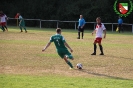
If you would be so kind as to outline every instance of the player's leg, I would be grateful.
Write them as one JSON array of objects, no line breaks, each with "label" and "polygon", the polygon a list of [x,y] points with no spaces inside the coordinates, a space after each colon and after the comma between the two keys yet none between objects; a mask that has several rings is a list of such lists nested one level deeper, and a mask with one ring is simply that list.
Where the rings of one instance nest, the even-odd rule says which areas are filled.
[{"label": "player's leg", "polygon": [[69,60],[68,61],[68,56],[64,54],[66,53],[64,52],[68,52],[65,50],[60,50],[62,51],[57,51],[59,56],[63,59],[64,59],[67,64],[72,68],[73,68],[73,66]]},{"label": "player's leg", "polygon": [[23,32],[22,27],[22,23],[20,23],[19,26],[21,31],[19,32]]},{"label": "player's leg", "polygon": [[20,25],[20,29],[21,31],[19,32],[23,32],[23,31],[21,26]]},{"label": "player's leg", "polygon": [[27,33],[27,30],[25,26],[23,27],[25,31],[25,33]]},{"label": "player's leg", "polygon": [[93,44],[94,46],[94,52],[90,55],[96,55],[96,51],[97,47],[96,42],[97,44],[97,38],[96,38]]},{"label": "player's leg", "polygon": [[84,28],[82,28],[82,40],[84,36]]},{"label": "player's leg", "polygon": [[8,31],[8,29],[6,25],[3,27],[7,29],[5,30]]},{"label": "player's leg", "polygon": [[118,29],[119,27],[119,34],[121,31],[121,26],[120,23]]},{"label": "player's leg", "polygon": [[73,67],[72,63],[68,60],[68,56],[66,54],[64,57],[65,62],[71,67],[69,68],[73,68]]},{"label": "player's leg", "polygon": [[101,45],[102,38],[99,38],[99,43],[98,41],[99,48],[101,52],[100,55],[104,55],[103,50],[102,43]]},{"label": "player's leg", "polygon": [[27,30],[25,26],[25,23],[23,21],[23,27],[25,31],[26,34],[27,32]]},{"label": "player's leg", "polygon": [[5,31],[5,30],[4,26],[1,26],[1,28],[3,31],[4,33]]},{"label": "player's leg", "polygon": [[93,43],[94,47],[94,52],[90,55],[96,55],[96,52],[97,46],[95,42]]},{"label": "player's leg", "polygon": [[80,39],[80,35],[81,27],[79,25],[78,30],[78,35],[77,39]]},{"label": "player's leg", "polygon": [[65,55],[64,59],[68,65],[72,68],[73,68],[73,67],[72,63],[68,60],[68,58],[72,60],[74,60],[73,56],[71,54],[68,50],[63,50],[63,53],[65,53],[64,57]]},{"label": "player's leg", "polygon": [[3,26],[6,30],[7,32],[8,30],[6,26],[6,22],[3,22]]},{"label": "player's leg", "polygon": [[100,55],[104,55],[103,50],[103,48],[101,44],[99,44],[100,51],[101,51]]},{"label": "player's leg", "polygon": [[124,32],[123,26],[121,24],[121,31]]},{"label": "player's leg", "polygon": [[5,32],[4,23],[2,21],[1,25],[1,29],[4,31],[2,32]]}]

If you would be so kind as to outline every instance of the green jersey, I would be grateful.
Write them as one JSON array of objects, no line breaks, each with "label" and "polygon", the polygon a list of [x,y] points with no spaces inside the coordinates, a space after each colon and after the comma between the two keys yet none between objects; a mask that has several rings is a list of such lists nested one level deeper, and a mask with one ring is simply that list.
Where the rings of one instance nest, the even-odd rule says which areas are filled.
[{"label": "green jersey", "polygon": [[23,18],[20,14],[19,18],[20,22],[20,25],[25,26],[25,23]]},{"label": "green jersey", "polygon": [[66,42],[64,38],[61,34],[57,34],[53,35],[50,39],[50,42],[54,42],[55,45],[57,50],[67,49],[64,44]]}]

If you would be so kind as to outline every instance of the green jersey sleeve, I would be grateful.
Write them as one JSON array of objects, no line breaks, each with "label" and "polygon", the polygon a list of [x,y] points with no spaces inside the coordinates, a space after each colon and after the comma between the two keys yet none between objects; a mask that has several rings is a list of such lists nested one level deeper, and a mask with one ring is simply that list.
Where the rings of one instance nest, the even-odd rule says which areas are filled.
[{"label": "green jersey sleeve", "polygon": [[53,40],[53,36],[50,37],[50,42],[51,42],[55,41]]},{"label": "green jersey sleeve", "polygon": [[65,43],[66,42],[64,37],[62,35],[62,42]]}]

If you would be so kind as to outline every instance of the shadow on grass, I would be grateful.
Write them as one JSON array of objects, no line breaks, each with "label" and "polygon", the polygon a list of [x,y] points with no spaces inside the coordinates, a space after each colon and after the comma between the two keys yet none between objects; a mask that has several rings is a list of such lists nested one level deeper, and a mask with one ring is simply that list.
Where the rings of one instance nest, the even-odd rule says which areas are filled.
[{"label": "shadow on grass", "polygon": [[107,57],[114,58],[119,58],[124,59],[133,60],[133,58],[129,58],[123,57],[119,56],[121,57],[116,56],[106,55],[108,56],[104,55]]},{"label": "shadow on grass", "polygon": [[83,70],[79,70],[79,71],[89,74],[97,76],[106,77],[113,79],[122,80],[133,80],[131,79],[123,78],[119,77],[111,76],[104,74],[96,73],[88,71],[89,70],[81,69]]}]

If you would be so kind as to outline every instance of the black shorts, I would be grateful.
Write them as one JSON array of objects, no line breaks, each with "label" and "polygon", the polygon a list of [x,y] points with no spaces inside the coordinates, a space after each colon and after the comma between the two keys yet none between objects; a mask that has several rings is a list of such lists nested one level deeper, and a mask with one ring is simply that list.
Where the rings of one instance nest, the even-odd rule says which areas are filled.
[{"label": "black shorts", "polygon": [[122,26],[122,24],[118,24],[118,27],[121,28]]},{"label": "black shorts", "polygon": [[84,32],[84,26],[82,29],[81,26],[79,26],[78,31],[80,32]]}]

